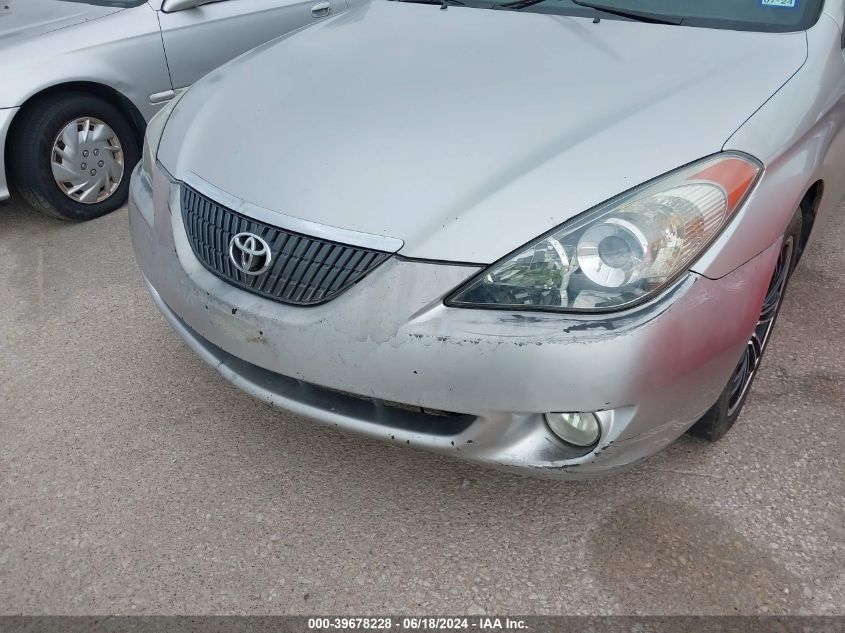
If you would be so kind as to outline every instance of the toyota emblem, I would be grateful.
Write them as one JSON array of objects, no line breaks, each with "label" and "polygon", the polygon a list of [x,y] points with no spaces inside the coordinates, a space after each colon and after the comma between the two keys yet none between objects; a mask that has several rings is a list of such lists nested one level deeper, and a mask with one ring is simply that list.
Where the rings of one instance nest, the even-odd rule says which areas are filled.
[{"label": "toyota emblem", "polygon": [[235,235],[229,242],[229,257],[233,265],[240,271],[247,275],[256,276],[261,274],[268,270],[272,261],[272,254],[268,243],[262,238],[252,233],[244,232]]}]

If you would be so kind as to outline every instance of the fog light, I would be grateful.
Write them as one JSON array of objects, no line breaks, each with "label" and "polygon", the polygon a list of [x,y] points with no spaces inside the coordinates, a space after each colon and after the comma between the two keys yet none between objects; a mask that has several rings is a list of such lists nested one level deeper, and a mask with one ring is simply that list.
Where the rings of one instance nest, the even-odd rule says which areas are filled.
[{"label": "fog light", "polygon": [[555,435],[565,442],[580,447],[587,447],[596,443],[600,435],[600,427],[598,419],[594,413],[568,412],[570,413],[546,413],[545,418],[548,426]]}]

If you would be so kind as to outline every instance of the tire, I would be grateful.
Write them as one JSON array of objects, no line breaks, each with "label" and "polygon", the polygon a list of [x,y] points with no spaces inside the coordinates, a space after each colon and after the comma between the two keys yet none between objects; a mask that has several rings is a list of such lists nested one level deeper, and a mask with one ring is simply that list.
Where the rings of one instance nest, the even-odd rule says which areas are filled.
[{"label": "tire", "polygon": [[[64,93],[49,96],[25,112],[7,152],[13,182],[17,190],[32,207],[52,217],[74,221],[90,220],[114,211],[127,202],[130,172],[141,158],[138,133],[123,113],[108,102],[87,93]],[[78,143],[75,147],[65,144],[63,139]],[[60,183],[60,177],[67,179]]]},{"label": "tire", "polygon": [[762,357],[766,350],[781,306],[786,288],[799,258],[802,233],[802,216],[800,208],[794,216],[785,232],[780,255],[776,264],[762,308],[760,320],[724,390],[715,404],[688,430],[690,434],[714,443],[724,437],[736,422],[745,403],[752,384],[759,371]]}]

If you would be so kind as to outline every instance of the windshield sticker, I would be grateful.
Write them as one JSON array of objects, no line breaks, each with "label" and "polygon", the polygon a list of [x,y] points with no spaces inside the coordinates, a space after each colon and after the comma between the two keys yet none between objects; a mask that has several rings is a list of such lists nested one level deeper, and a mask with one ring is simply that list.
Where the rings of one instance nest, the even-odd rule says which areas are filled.
[{"label": "windshield sticker", "polygon": [[761,5],[764,6],[774,7],[789,8],[795,8],[796,4],[796,0],[761,0]]}]

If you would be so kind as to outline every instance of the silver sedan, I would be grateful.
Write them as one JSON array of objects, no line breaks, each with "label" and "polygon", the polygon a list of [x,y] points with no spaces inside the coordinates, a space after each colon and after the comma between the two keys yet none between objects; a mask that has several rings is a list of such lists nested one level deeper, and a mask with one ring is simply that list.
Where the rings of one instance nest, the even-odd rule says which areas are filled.
[{"label": "silver sedan", "polygon": [[555,0],[408,2],[376,0],[251,54],[208,75],[153,120],[147,133],[144,162],[133,174],[129,218],[136,255],[155,303],[184,340],[227,379],[259,399],[334,426],[503,467],[572,478],[621,468],[654,454],[688,430],[714,442],[725,435],[740,415],[773,329],[790,275],[826,213],[836,206],[845,170],[845,59],[843,55],[844,0],[760,0],[744,3],[689,0]]},{"label": "silver sedan", "polygon": [[217,66],[262,43],[346,9],[346,0],[223,0],[211,4],[206,0],[4,0],[0,5],[0,201],[9,197],[12,184],[33,207],[56,217],[73,220],[87,220],[114,210],[126,202],[130,172],[140,158],[141,141],[147,121],[181,89],[186,87]]}]

